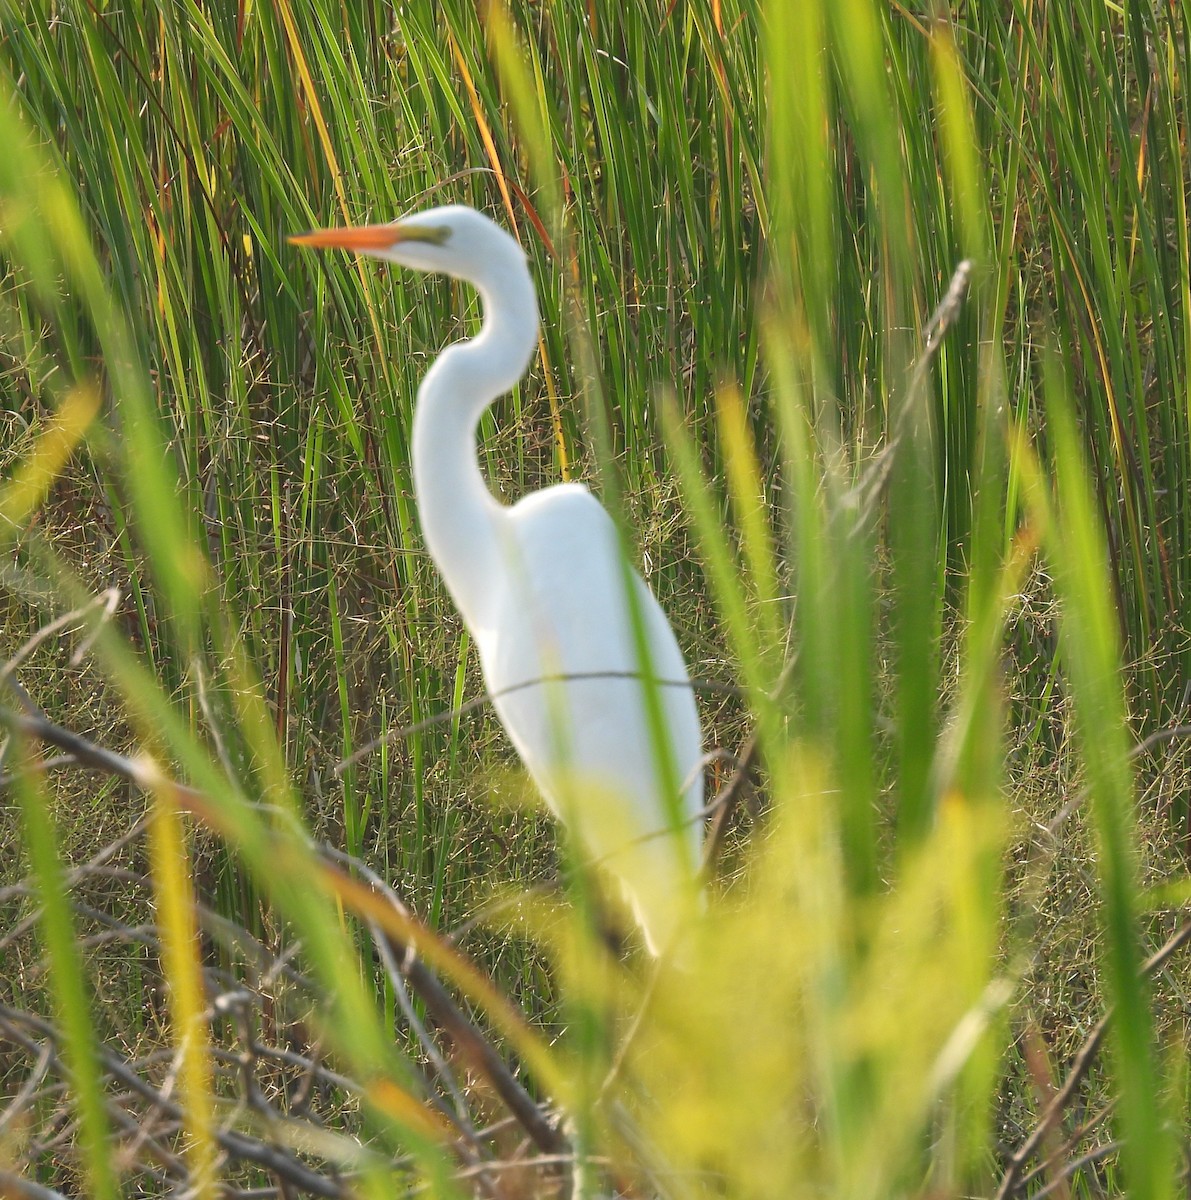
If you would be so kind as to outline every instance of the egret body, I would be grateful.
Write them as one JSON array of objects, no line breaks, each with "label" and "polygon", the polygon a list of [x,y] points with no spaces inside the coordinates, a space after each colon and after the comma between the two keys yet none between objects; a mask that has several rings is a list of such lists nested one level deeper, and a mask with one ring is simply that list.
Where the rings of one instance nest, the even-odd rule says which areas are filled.
[{"label": "egret body", "polygon": [[320,231],[290,239],[304,245],[347,249],[422,271],[443,273],[472,285],[481,296],[484,318],[479,335],[443,350],[420,384],[413,423],[412,462],[416,502],[425,542],[477,646],[485,683],[504,728],[550,807],[576,839],[583,853],[617,880],[653,954],[667,949],[694,908],[702,831],[702,752],[699,719],[682,654],[663,610],[639,575],[625,563],[616,527],[601,505],[582,484],[562,483],[530,494],[506,508],[487,489],[476,455],[476,429],[483,411],[525,374],[537,346],[538,318],[535,293],[524,252],[512,236],[471,207],[453,206],[429,210],[391,224]]}]

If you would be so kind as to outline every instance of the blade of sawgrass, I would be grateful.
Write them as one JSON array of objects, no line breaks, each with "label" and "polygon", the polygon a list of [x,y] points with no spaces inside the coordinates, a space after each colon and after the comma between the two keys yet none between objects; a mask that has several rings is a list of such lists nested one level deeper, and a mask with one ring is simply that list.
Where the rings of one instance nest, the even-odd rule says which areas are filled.
[{"label": "blade of sawgrass", "polygon": [[[969,326],[981,330],[970,458],[971,531],[965,562],[961,688],[953,703],[936,770],[936,788],[950,808],[962,804],[981,814],[998,807],[1003,785],[1006,733],[1000,671],[1007,619],[1033,561],[1037,539],[1028,529],[1006,545],[1006,412],[1003,359],[996,334],[1004,325],[1004,282],[1015,248],[1010,233],[995,246],[993,213],[983,169],[969,83],[951,24],[939,22],[931,32],[931,64],[944,141],[947,192],[954,198],[959,249],[976,266],[968,306],[978,309]],[[1003,1018],[989,1021],[958,1077],[948,1163],[958,1188],[986,1185],[987,1151],[995,1121],[994,1097],[1007,1031]],[[965,925],[962,985],[974,1006],[991,985],[1001,936],[1005,879],[1000,838],[985,844],[986,853],[974,855],[957,906]],[[1010,187],[999,200],[1003,212],[1013,212],[1016,204],[1016,159],[1009,164]],[[954,342],[947,341],[940,354],[947,357]]]},{"label": "blade of sawgrass", "polygon": [[848,358],[849,310],[855,301],[845,272],[835,269],[847,224],[841,220],[836,109],[838,83],[831,69],[829,14],[823,4],[770,5],[767,50],[772,89],[767,136],[770,142],[768,190],[772,214],[774,312],[766,313],[766,356],[775,381],[775,409],[783,434],[783,463],[793,566],[791,589],[794,595],[800,733],[822,754],[840,780],[840,832],[850,888],[857,897],[869,893],[877,881],[872,725],[873,687],[870,670],[873,629],[870,575],[872,544],[864,526],[869,516],[848,503],[843,387],[861,364]]},{"label": "blade of sawgrass", "polygon": [[737,557],[724,535],[723,503],[704,476],[694,444],[672,397],[663,397],[662,412],[668,447],[681,482],[685,503],[699,539],[711,586],[725,623],[740,673],[760,714],[768,708],[764,698],[775,680],[764,669],[768,654],[760,645],[749,615],[749,602]]},{"label": "blade of sawgrass", "polygon": [[[78,1114],[81,1169],[89,1193],[101,1200],[113,1199],[121,1194],[117,1177],[113,1141],[98,1062],[99,1036],[91,1015],[92,1000],[86,982],[79,941],[74,927],[68,890],[47,797],[39,785],[40,776],[33,770],[22,770],[18,760],[14,786],[22,813],[26,843],[41,905],[41,927],[50,966],[50,987],[62,1034],[62,1052],[70,1074],[71,1101]],[[27,748],[18,740],[9,746],[8,760],[19,759]]]},{"label": "blade of sawgrass", "polygon": [[52,422],[40,436],[32,449],[24,458],[19,468],[0,490],[0,544],[9,542],[42,505],[58,476],[83,439],[99,411],[101,398],[98,388],[92,385],[77,385],[66,392]]},{"label": "blade of sawgrass", "polygon": [[784,462],[794,563],[793,589],[797,597],[796,634],[800,734],[826,758],[839,780],[839,831],[850,896],[858,900],[872,893],[879,879],[872,708],[874,693],[871,664],[874,623],[872,586],[873,544],[869,514],[861,508],[842,474],[837,448],[819,449],[815,443],[810,403],[785,330],[775,317],[768,343],[768,358],[774,371],[777,411],[784,437]]},{"label": "blade of sawgrass", "polygon": [[1022,451],[1023,467],[1029,467],[1030,507],[1041,528],[1063,606],[1060,634],[1067,679],[1075,705],[1098,850],[1098,869],[1105,936],[1104,959],[1108,995],[1116,1010],[1111,1032],[1124,1147],[1121,1153],[1132,1196],[1168,1196],[1173,1185],[1174,1153],[1163,1124],[1148,989],[1138,973],[1142,957],[1138,945],[1138,848],[1125,702],[1122,686],[1118,617],[1107,586],[1108,563],[1102,530],[1076,434],[1067,385],[1053,356],[1047,359],[1045,382],[1057,488],[1053,506],[1039,465]]},{"label": "blade of sawgrass", "polygon": [[[1191,525],[1191,487],[1185,486],[1191,474],[1187,461],[1191,448],[1187,425],[1191,420],[1191,358],[1186,349],[1191,346],[1191,217],[1189,213],[1186,153],[1181,133],[1187,122],[1186,93],[1170,85],[1177,77],[1191,33],[1191,25],[1185,22],[1180,36],[1179,30],[1163,26],[1157,39],[1159,46],[1161,137],[1170,184],[1174,253],[1166,252],[1162,260],[1165,276],[1170,279],[1172,329],[1169,338],[1167,374],[1170,424],[1164,431],[1163,444],[1165,448],[1162,476],[1170,485],[1176,518],[1183,529]],[[1178,595],[1184,594],[1187,582],[1187,564],[1183,555],[1176,552],[1171,566]]]},{"label": "blade of sawgrass", "polygon": [[[797,295],[804,300],[810,343],[799,357],[808,359],[814,385],[815,415],[821,410],[820,396],[838,396],[845,363],[837,361],[835,323],[837,292],[842,289],[835,274],[840,230],[836,210],[836,163],[829,106],[830,79],[827,64],[823,6],[816,3],[799,5],[771,4],[767,16],[767,53],[772,90],[768,114],[771,165],[766,189],[772,214],[771,235],[775,248],[775,286],[788,288],[787,304]],[[789,69],[778,68],[789,54]]]},{"label": "blade of sawgrass", "polygon": [[[796,618],[797,763],[808,762],[825,793],[810,802],[820,809],[829,804],[831,817],[806,818],[812,862],[835,877],[808,881],[799,888],[822,888],[823,904],[809,916],[833,948],[817,950],[819,977],[809,980],[808,1012],[827,1051],[817,1057],[817,1076],[829,1121],[824,1147],[834,1165],[869,1151],[855,1144],[871,1121],[876,1081],[864,1056],[832,1028],[833,1014],[843,1011],[871,946],[873,930],[869,908],[880,878],[872,722],[873,546],[870,517],[847,485],[838,446],[816,447],[806,380],[813,376],[791,351],[791,345],[809,349],[811,342],[805,327],[791,339],[789,329],[799,330],[800,314],[789,310],[783,319],[774,314],[766,342],[767,358],[774,373],[777,414],[784,437],[784,478],[791,531]],[[795,774],[778,774],[775,784],[794,797],[808,784]]]},{"label": "blade of sawgrass", "polygon": [[741,552],[748,565],[747,577],[755,597],[750,619],[765,659],[762,671],[776,681],[786,641],[786,620],[780,604],[777,568],[769,518],[772,507],[768,490],[763,482],[760,462],[747,424],[744,403],[735,387],[724,386],[718,392],[718,427],[726,463],[728,486],[733,503],[736,527],[740,530]]},{"label": "blade of sawgrass", "polygon": [[185,1151],[192,1162],[195,1194],[207,1198],[221,1194],[218,1165],[219,1153],[215,1140],[214,1098],[204,990],[198,952],[200,944],[190,877],[190,863],[181,819],[167,802],[157,804],[149,827],[150,857],[156,897],[163,954],[163,970],[169,986],[171,1023],[178,1056],[178,1094],[185,1113],[188,1144]]},{"label": "blade of sawgrass", "polygon": [[[980,496],[984,514],[965,550],[980,559],[982,578],[974,581],[963,667],[947,740],[938,719],[942,568],[939,522],[947,494],[935,489],[934,388],[912,368],[906,329],[926,317],[963,252],[983,260],[988,216],[976,174],[976,140],[952,57],[949,77],[937,81],[950,120],[943,164],[922,152],[932,141],[901,138],[898,129],[919,124],[929,43],[906,45],[881,24],[876,8],[850,6],[845,19],[858,25],[834,82],[846,99],[847,124],[820,111],[835,91],[793,88],[788,100],[775,85],[770,126],[792,144],[829,156],[850,136],[858,139],[873,184],[866,241],[878,253],[884,285],[879,312],[880,393],[889,412],[886,458],[868,471],[849,465],[850,441],[866,422],[834,398],[824,382],[837,376],[854,388],[866,369],[830,344],[856,305],[851,278],[810,244],[801,257],[778,257],[778,296],[789,297],[774,314],[768,343],[783,429],[795,566],[801,722],[810,743],[832,765],[847,896],[853,903],[875,892],[882,871],[873,724],[874,542],[882,490],[872,482],[889,470],[890,553],[895,602],[889,621],[898,651],[891,682],[900,696],[891,735],[902,747],[893,779],[903,801],[897,855],[913,879],[922,840],[942,821],[965,850],[963,868],[949,877],[951,913],[962,928],[946,1002],[970,1010],[971,1030],[946,1072],[950,1094],[933,1169],[959,1187],[981,1173],[1004,1027],[987,1002],[1000,929],[1000,858],[1003,830],[990,818],[1000,785],[1002,723],[996,667],[1006,607],[1023,567],[1001,573],[1000,401],[994,371],[981,410],[992,453],[952,455],[948,432],[947,487]],[[874,1165],[886,1151],[866,1144],[872,1130],[897,1124],[881,1110],[883,1088],[897,1068],[841,1051],[832,1088],[840,1160]],[[936,181],[945,162],[964,212],[959,254],[946,261],[934,299],[914,304],[921,314],[906,322],[907,306],[920,289],[900,215],[901,194],[914,215],[948,209]],[[774,146],[774,194],[788,199],[793,245],[818,222],[828,246],[833,228],[849,229],[850,219],[817,171],[811,180]],[[823,40],[818,50],[803,42],[807,76],[818,79],[844,29],[813,6],[799,6],[797,20]],[[857,971],[857,996],[871,987],[873,929],[857,909],[840,922],[854,948],[843,972]],[[973,376],[957,366],[945,343],[936,371],[946,411],[972,403]],[[869,69],[882,54],[894,54],[893,92],[882,96],[882,71]],[[960,530],[965,506],[957,504],[950,526]],[[835,361],[819,368],[820,342]],[[872,314],[858,314],[857,323],[873,326]],[[775,20],[794,20],[784,7]],[[910,144],[900,162],[895,147]]]}]

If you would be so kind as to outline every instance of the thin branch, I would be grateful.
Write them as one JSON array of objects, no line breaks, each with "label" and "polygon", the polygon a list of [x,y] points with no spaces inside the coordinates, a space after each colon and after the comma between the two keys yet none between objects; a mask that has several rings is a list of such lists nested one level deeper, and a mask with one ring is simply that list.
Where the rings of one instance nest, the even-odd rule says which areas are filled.
[{"label": "thin branch", "polygon": [[1123,1143],[1118,1140],[1111,1140],[1067,1164],[1057,1176],[1032,1195],[1031,1200],[1040,1200],[1051,1193],[1082,1168],[1107,1157],[1121,1149]]},{"label": "thin branch", "polygon": [[466,1100],[450,1066],[434,1041],[414,1006],[401,966],[393,952],[393,947],[376,924],[370,922],[369,926],[378,952],[404,1018],[415,1036],[443,1089],[453,1102],[453,1112],[428,1088],[428,1095],[448,1120],[457,1127],[466,1138],[474,1144],[477,1136],[473,1125],[468,1117]]},{"label": "thin branch", "polygon": [[862,526],[865,516],[877,510],[876,501],[890,477],[899,446],[912,420],[916,419],[925,397],[927,376],[941,348],[942,340],[962,309],[970,280],[972,263],[963,259],[955,269],[947,290],[924,328],[922,349],[911,367],[907,386],[906,401],[901,407],[885,445],[868,466],[857,483],[848,491],[844,507],[860,513]]},{"label": "thin branch", "polygon": [[102,615],[93,630],[71,657],[71,665],[77,665],[81,662],[102,624],[112,616],[121,598],[117,588],[108,588],[86,604],[60,616],[41,627],[22,644],[13,655],[0,666],[0,686],[12,683],[12,673],[36,648],[54,634],[79,622],[98,606],[102,611]]},{"label": "thin branch", "polygon": [[[517,1080],[491,1042],[455,1002],[427,965],[419,958],[415,947],[404,945],[386,931],[377,931],[381,939],[387,943],[405,978],[433,1017],[447,1032],[464,1058],[488,1081],[538,1148],[547,1154],[566,1154],[569,1150],[567,1139],[543,1114],[539,1106]],[[378,893],[402,915],[406,915],[404,907],[391,888],[373,872],[357,862],[351,862],[352,869],[362,875]],[[336,851],[328,851],[333,860],[343,861],[347,857]]]},{"label": "thin branch", "polygon": [[[67,752],[79,763],[129,780],[144,790],[150,791],[160,782],[159,772],[146,760],[136,760],[106,749],[84,737],[39,715],[27,712],[19,713],[5,707],[0,707],[0,725],[20,736],[53,745]],[[182,785],[176,785],[184,791],[191,791]]]},{"label": "thin branch", "polygon": [[[329,1179],[307,1166],[291,1151],[231,1129],[221,1128],[213,1131],[213,1136],[221,1148],[232,1158],[253,1163],[280,1176],[297,1187],[318,1196],[344,1200],[352,1193],[342,1182]],[[185,1114],[182,1106],[144,1080],[130,1064],[111,1051],[101,1047],[98,1052],[99,1062],[107,1073],[170,1120],[182,1125]],[[30,1048],[38,1043],[18,1032],[21,1026],[33,1031],[38,1038],[55,1044],[58,1032],[46,1022],[28,1013],[0,1004],[0,1022],[7,1027],[10,1038]],[[56,1049],[54,1055],[56,1066],[62,1070]]]},{"label": "thin branch", "polygon": [[1053,1176],[1056,1170],[1077,1146],[1113,1112],[1116,1103],[1114,1099],[1103,1106],[1068,1135],[1063,1145],[1050,1153],[1048,1157],[1032,1170],[1019,1179],[1018,1190],[1026,1189],[1037,1180],[1041,1179],[1045,1176]]},{"label": "thin branch", "polygon": [[0,1200],[68,1200],[63,1194],[0,1167]]},{"label": "thin branch", "polygon": [[758,733],[755,729],[747,739],[738,756],[736,769],[717,795],[709,807],[714,809],[715,814],[704,840],[702,860],[700,871],[704,880],[711,877],[732,817],[748,786],[754,783],[760,755],[760,741]]},{"label": "thin branch", "polygon": [[4,1134],[5,1130],[34,1102],[43,1079],[47,1076],[53,1057],[52,1045],[47,1041],[43,1046],[40,1054],[31,1072],[14,1097],[0,1115],[0,1137]]},{"label": "thin branch", "polygon": [[[1163,728],[1153,732],[1130,749],[1129,754],[1130,761],[1134,760],[1155,746],[1165,742],[1191,737],[1191,725],[1181,724]],[[1056,835],[1058,830],[1083,803],[1090,793],[1090,788],[1084,787],[1043,827],[1050,836]]]}]

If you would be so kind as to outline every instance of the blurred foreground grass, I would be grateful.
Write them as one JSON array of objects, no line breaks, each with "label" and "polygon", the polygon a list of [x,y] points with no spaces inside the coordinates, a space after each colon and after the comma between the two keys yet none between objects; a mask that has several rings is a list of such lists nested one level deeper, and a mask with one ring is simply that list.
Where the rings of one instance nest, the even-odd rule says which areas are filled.
[{"label": "blurred foreground grass", "polygon": [[[297,3],[228,6],[36,0],[0,8],[0,345],[4,672],[50,720],[132,757],[122,775],[36,769],[31,709],[8,687],[0,977],[0,1194],[22,1195],[14,1176],[99,1197],[185,1186],[392,1196],[395,1186],[460,1194],[782,1195],[1175,1194],[1186,1131],[1185,987],[1174,944],[1151,990],[1141,963],[1180,928],[1189,815],[1179,735],[1187,698],[1191,322],[1184,78],[1191,14],[1159,3],[966,6],[927,17],[871,0],[740,7]],[[759,750],[758,809],[736,811],[700,951],[688,976],[619,965],[552,901],[553,837],[484,709],[425,724],[479,693],[470,647],[420,547],[409,484],[408,428],[417,381],[440,346],[476,326],[475,299],[454,285],[290,252],[285,233],[457,200],[481,206],[517,230],[531,258],[544,317],[541,355],[528,379],[484,420],[481,449],[494,490],[508,498],[566,475],[619,498],[646,573],[673,620],[696,677],[741,685],[741,698],[707,695],[709,744]],[[464,1002],[469,1028],[397,969],[410,941]],[[305,828],[391,882],[407,914],[310,845]],[[62,876],[129,827],[149,799],[152,834],[77,876]],[[484,1038],[549,1115],[538,1125],[471,1037]],[[1072,1058],[1109,1005],[1108,1054],[1071,1076]],[[153,1085],[135,1123],[114,1047]],[[962,259],[971,261],[968,288],[929,323]],[[402,726],[413,731],[336,771],[360,746]],[[491,986],[430,930],[455,931]],[[1066,1077],[1074,1082],[1052,1126],[1039,1116]],[[244,1013],[262,1018],[244,1068]],[[232,1135],[289,1150],[272,1159]]]}]

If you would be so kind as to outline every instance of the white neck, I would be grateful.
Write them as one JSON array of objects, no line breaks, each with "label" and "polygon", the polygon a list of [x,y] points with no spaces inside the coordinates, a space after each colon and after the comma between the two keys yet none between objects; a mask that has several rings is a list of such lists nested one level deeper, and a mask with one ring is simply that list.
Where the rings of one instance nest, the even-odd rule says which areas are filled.
[{"label": "white neck", "polygon": [[419,388],[412,433],[412,460],[414,488],[424,539],[466,624],[473,632],[485,624],[485,601],[502,567],[501,531],[504,509],[491,494],[480,470],[476,453],[476,430],[480,417],[494,399],[512,388],[526,371],[536,346],[538,323],[534,290],[524,261],[516,261],[473,281],[480,293],[485,316],[478,337],[449,346],[433,364]]}]

